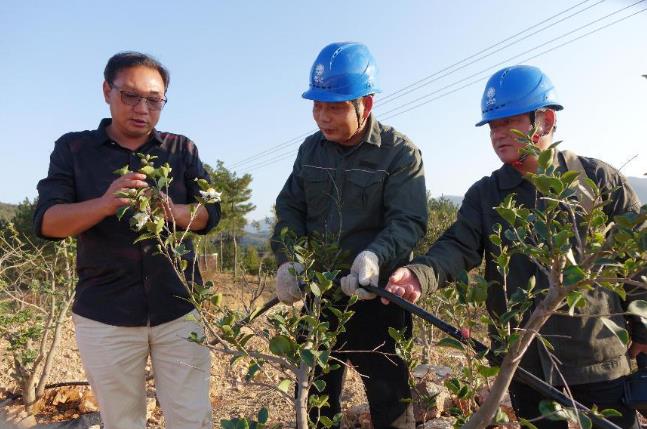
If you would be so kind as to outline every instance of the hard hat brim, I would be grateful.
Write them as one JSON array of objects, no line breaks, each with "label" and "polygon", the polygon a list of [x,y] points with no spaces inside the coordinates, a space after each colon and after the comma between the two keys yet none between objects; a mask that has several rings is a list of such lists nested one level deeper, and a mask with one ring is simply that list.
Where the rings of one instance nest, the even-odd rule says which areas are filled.
[{"label": "hard hat brim", "polygon": [[504,111],[498,114],[490,115],[487,119],[483,119],[474,125],[477,127],[484,125],[492,121],[509,117],[525,114],[545,108],[549,108],[555,111],[559,111],[563,110],[563,106],[560,104],[554,103],[556,104],[544,105],[539,105],[532,109],[527,111],[518,112],[513,110],[514,111]]},{"label": "hard hat brim", "polygon": [[338,102],[349,101],[366,96],[381,92],[381,90],[376,88],[372,88],[370,93],[365,94],[357,96],[358,95],[344,94],[334,93],[327,90],[316,88],[311,88],[302,94],[302,98],[315,101],[328,102]]}]

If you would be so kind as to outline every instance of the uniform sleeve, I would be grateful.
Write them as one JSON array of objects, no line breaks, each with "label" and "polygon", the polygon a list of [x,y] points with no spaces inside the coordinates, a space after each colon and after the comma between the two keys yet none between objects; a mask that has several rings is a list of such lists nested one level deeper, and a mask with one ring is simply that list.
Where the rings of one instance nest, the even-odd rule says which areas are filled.
[{"label": "uniform sleeve", "polygon": [[416,276],[421,284],[423,294],[432,292],[439,287],[443,287],[446,282],[454,281],[461,272],[470,270],[481,263],[484,250],[484,241],[481,221],[482,217],[480,199],[480,192],[477,184],[471,187],[467,192],[457,215],[457,219],[452,225],[431,247],[426,254],[416,257],[408,267]]},{"label": "uniform sleeve", "polygon": [[57,238],[53,238],[47,237],[42,234],[42,223],[45,212],[51,207],[58,204],[72,203],[77,202],[76,197],[74,171],[72,154],[65,138],[61,137],[56,143],[53,151],[50,156],[50,160],[47,177],[39,181],[37,186],[38,198],[33,220],[33,228],[36,235],[41,238],[51,240],[60,240]]},{"label": "uniform sleeve", "polygon": [[367,248],[378,256],[381,265],[389,265],[408,257],[416,244],[425,234],[427,225],[427,200],[423,165],[421,153],[418,149],[412,146],[404,146],[402,153],[395,161],[395,167],[385,179],[383,194],[385,227],[379,233]]},{"label": "uniform sleeve", "polygon": [[302,178],[300,176],[302,165],[302,156],[303,145],[302,145],[295,161],[292,172],[286,181],[276,200],[275,208],[277,220],[271,240],[271,247],[276,257],[278,266],[289,260],[285,252],[284,244],[281,240],[281,232],[285,227],[295,233],[298,238],[306,235],[306,206],[305,195]]},{"label": "uniform sleeve", "polygon": [[[184,181],[188,189],[189,200],[192,204],[196,202],[196,196],[199,195],[200,189],[195,179],[204,179],[211,183],[211,180],[200,159],[197,147],[192,141],[189,146],[191,149],[187,168],[185,171],[185,176]],[[208,215],[207,225],[202,230],[192,231],[197,234],[204,235],[218,225],[221,214],[221,209],[220,202],[205,205]]]}]

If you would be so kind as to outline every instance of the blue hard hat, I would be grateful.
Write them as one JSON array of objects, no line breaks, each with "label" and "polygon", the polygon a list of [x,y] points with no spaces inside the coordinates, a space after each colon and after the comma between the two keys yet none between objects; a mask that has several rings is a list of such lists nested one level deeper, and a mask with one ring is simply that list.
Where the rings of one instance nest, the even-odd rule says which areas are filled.
[{"label": "blue hard hat", "polygon": [[377,83],[377,66],[374,58],[366,46],[360,43],[348,42],[330,44],[323,48],[311,68],[309,89],[302,94],[302,98],[325,102],[337,102],[353,100],[371,94],[381,92]]},{"label": "blue hard hat", "polygon": [[491,76],[486,85],[481,102],[482,119],[475,126],[481,126],[491,121],[534,111],[541,108],[550,107],[555,110],[562,110],[563,106],[558,101],[554,86],[548,77],[539,68],[525,65],[519,65],[502,69]]}]

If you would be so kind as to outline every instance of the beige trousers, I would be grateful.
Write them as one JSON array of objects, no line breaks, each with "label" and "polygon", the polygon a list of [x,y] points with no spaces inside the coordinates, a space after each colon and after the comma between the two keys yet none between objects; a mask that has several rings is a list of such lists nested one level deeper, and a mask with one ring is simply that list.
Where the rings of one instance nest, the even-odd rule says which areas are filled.
[{"label": "beige trousers", "polygon": [[209,398],[210,354],[207,348],[186,340],[192,331],[202,335],[203,330],[196,321],[185,316],[170,322],[152,327],[124,327],[108,325],[73,314],[77,344],[88,380],[96,396],[105,429],[142,429],[146,427],[146,406],[145,369],[147,358],[150,354],[155,378],[156,394],[162,409],[168,429],[187,429],[212,428],[211,406]]}]

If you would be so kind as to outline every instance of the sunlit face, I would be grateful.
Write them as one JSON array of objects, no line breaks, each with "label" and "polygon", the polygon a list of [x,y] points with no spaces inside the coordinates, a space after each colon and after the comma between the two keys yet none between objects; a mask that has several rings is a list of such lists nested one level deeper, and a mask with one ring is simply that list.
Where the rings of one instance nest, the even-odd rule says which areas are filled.
[{"label": "sunlit face", "polygon": [[104,82],[103,88],[105,100],[109,104],[112,118],[112,126],[117,133],[132,138],[138,138],[148,136],[159,120],[161,111],[153,109],[143,100],[133,106],[125,104],[122,97],[122,92],[130,96],[135,95],[146,97],[164,98],[165,88],[161,74],[155,69],[143,66],[137,66],[120,70],[112,83]]},{"label": "sunlit face", "polygon": [[[351,138],[355,136],[359,128],[358,120],[354,105],[350,101],[338,102],[326,102],[314,101],[313,110],[313,117],[319,128],[327,140],[341,144],[354,144]],[[363,106],[360,102],[360,118],[363,113]]]},{"label": "sunlit face", "polygon": [[523,147],[523,143],[517,141],[517,136],[509,130],[515,129],[526,133],[531,129],[532,125],[528,114],[522,114],[514,116],[499,119],[489,122],[491,143],[496,154],[503,163],[510,164],[519,160],[520,154],[519,150]]}]

